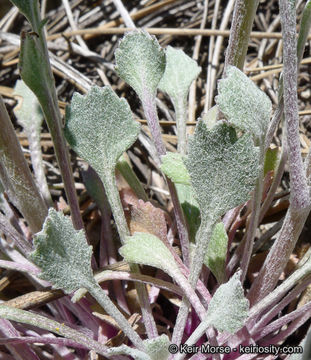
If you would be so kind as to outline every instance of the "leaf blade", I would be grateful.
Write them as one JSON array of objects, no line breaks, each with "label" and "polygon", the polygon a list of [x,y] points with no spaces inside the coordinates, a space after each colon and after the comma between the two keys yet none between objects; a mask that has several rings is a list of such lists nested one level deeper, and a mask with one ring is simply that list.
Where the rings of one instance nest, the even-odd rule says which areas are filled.
[{"label": "leaf blade", "polygon": [[250,134],[245,134],[237,138],[234,128],[222,122],[218,122],[212,129],[208,129],[201,119],[198,124],[194,135],[189,144],[189,155],[186,161],[186,166],[189,172],[191,179],[191,183],[196,195],[197,200],[202,214],[208,214],[216,219],[227,211],[248,200],[250,194],[256,182],[259,171],[259,149],[253,145],[253,141]]},{"label": "leaf blade", "polygon": [[74,229],[73,225],[70,219],[54,209],[50,207],[48,216],[45,221],[42,231],[36,234],[34,238],[35,251],[29,255],[32,260],[42,271],[39,277],[52,283],[54,288],[63,289],[66,293],[70,293],[82,287],[88,288],[90,284],[96,284],[94,280],[91,265],[92,247],[88,245],[83,230],[78,231]]},{"label": "leaf blade", "polygon": [[146,32],[141,30],[128,33],[124,37],[120,42],[119,47],[115,52],[116,64],[116,70],[119,76],[132,87],[141,99],[143,98],[145,93],[147,92],[152,95],[155,95],[159,82],[163,75],[165,68],[165,55],[163,51],[160,47],[155,37],[151,36]]},{"label": "leaf blade", "polygon": [[70,106],[66,110],[65,136],[68,142],[75,152],[85,160],[101,175],[107,170],[113,171],[119,158],[136,140],[140,130],[140,125],[133,118],[128,104],[125,99],[121,99],[108,87],[100,88],[94,85],[85,97],[75,92]]},{"label": "leaf blade", "polygon": [[171,275],[175,272],[180,272],[172,254],[170,252],[160,239],[156,236],[148,233],[136,232],[133,236],[129,236],[126,241],[124,245],[118,250],[121,255],[127,262],[151,266],[161,269]]},{"label": "leaf blade", "polygon": [[241,274],[240,270],[239,272],[235,273],[228,282],[220,286],[216,291],[209,305],[206,320],[210,326],[214,326],[218,330],[222,332],[226,331],[230,333],[234,333],[243,327],[245,321],[248,316],[249,306],[249,302],[245,297],[243,287],[239,279]]},{"label": "leaf blade", "polygon": [[186,98],[188,94],[191,83],[195,80],[201,71],[201,67],[198,66],[196,61],[195,61],[181,50],[168,46],[165,53],[166,55],[166,64],[165,71],[158,86],[161,91],[165,92],[172,98],[174,103],[177,103],[178,98]]},{"label": "leaf blade", "polygon": [[228,238],[223,222],[221,222],[215,225],[211,239],[208,245],[208,249],[205,255],[204,263],[212,272],[216,278],[219,283],[223,283],[225,280],[225,270],[227,250],[228,242]]},{"label": "leaf blade", "polygon": [[265,137],[272,110],[272,105],[270,100],[265,93],[258,88],[244,73],[234,66],[229,66],[227,69],[227,77],[219,81],[218,86],[219,95],[215,99],[221,112],[228,118],[229,122],[241,130],[252,133],[259,140]]}]

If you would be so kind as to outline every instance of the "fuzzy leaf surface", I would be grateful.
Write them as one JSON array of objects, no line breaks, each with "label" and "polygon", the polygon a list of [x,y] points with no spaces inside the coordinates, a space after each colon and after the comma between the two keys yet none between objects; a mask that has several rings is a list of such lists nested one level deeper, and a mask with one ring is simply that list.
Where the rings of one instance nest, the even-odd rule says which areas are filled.
[{"label": "fuzzy leaf surface", "polygon": [[168,350],[170,343],[170,341],[167,335],[162,334],[162,335],[157,337],[153,339],[150,339],[144,340],[144,344],[146,347],[146,351],[152,360],[167,360],[170,354]]},{"label": "fuzzy leaf surface", "polygon": [[113,171],[120,156],[134,143],[138,136],[140,129],[140,125],[134,120],[129,106],[125,99],[120,99],[113,91],[110,87],[101,88],[94,85],[85,97],[75,92],[70,106],[66,110],[66,115],[65,136],[68,142],[75,152],[85,160],[97,171],[100,176],[107,171]]},{"label": "fuzzy leaf surface", "polygon": [[254,187],[259,171],[259,148],[255,147],[251,135],[246,133],[239,138],[237,138],[235,129],[225,123],[218,122],[210,131],[201,119],[198,124],[194,136],[190,139],[189,150],[189,155],[186,160],[186,164],[201,212],[215,218],[221,216],[227,211],[248,200],[251,192]]},{"label": "fuzzy leaf surface", "polygon": [[227,72],[227,77],[219,81],[218,86],[218,91],[219,95],[215,98],[220,110],[234,126],[244,131],[252,133],[256,139],[263,139],[265,136],[270,118],[272,109],[272,105],[270,100],[267,95],[256,86],[244,73],[234,66],[229,66]]},{"label": "fuzzy leaf surface", "polygon": [[216,278],[219,283],[223,283],[225,278],[225,269],[227,250],[228,242],[228,238],[223,222],[219,222],[221,223],[216,224],[213,230],[213,234],[209,243],[207,252],[205,256],[204,264],[212,271]]},{"label": "fuzzy leaf surface", "polygon": [[133,236],[127,237],[125,244],[119,249],[119,252],[124,259],[129,263],[133,263],[152,266],[158,268],[171,275],[175,272],[179,272],[178,266],[176,264],[172,254],[170,252],[160,239],[154,235],[146,233],[142,233],[136,232]]},{"label": "fuzzy leaf surface", "polygon": [[18,101],[18,105],[14,109],[14,113],[16,116],[20,125],[25,129],[36,129],[40,132],[40,128],[43,121],[43,114],[39,103],[36,96],[24,82],[20,80],[18,80],[15,86],[14,96],[15,94],[19,97]]},{"label": "fuzzy leaf surface", "polygon": [[39,277],[52,283],[54,288],[63,289],[66,293],[70,293],[82,287],[88,288],[90,283],[95,284],[91,267],[92,247],[88,245],[83,230],[76,231],[69,217],[64,216],[62,213],[50,208],[48,216],[45,221],[42,231],[36,234],[34,238],[35,251],[30,256],[32,260],[42,271]]},{"label": "fuzzy leaf surface", "polygon": [[167,154],[161,157],[162,163],[160,167],[161,169],[164,173],[166,175],[175,183],[187,184],[188,186],[190,183],[190,177],[187,169],[184,163],[182,155],[178,153],[168,152],[167,153]]},{"label": "fuzzy leaf surface", "polygon": [[116,70],[119,76],[132,87],[141,99],[143,98],[146,92],[150,95],[155,95],[159,83],[165,70],[165,65],[166,61],[164,52],[159,45],[155,37],[151,36],[146,31],[135,31],[127,34],[124,37],[120,42],[119,47],[115,52],[116,64]]},{"label": "fuzzy leaf surface", "polygon": [[228,282],[220,286],[215,293],[209,305],[206,320],[210,326],[214,327],[221,332],[225,331],[230,333],[234,333],[243,327],[245,321],[248,315],[249,307],[249,302],[245,297],[243,287],[240,281],[241,272],[236,272]]},{"label": "fuzzy leaf surface", "polygon": [[167,93],[172,99],[175,104],[178,100],[178,98],[183,98],[187,97],[189,89],[191,84],[197,77],[201,71],[201,69],[194,60],[187,55],[181,50],[175,49],[169,45],[166,50],[166,65],[164,74],[159,84],[159,89],[162,91]]}]

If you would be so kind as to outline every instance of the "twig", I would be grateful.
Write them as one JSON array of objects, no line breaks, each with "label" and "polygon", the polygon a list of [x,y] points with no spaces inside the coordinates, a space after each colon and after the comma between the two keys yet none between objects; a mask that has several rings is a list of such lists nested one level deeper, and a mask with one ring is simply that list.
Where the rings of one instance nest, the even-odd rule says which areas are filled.
[{"label": "twig", "polygon": [[[150,34],[157,35],[187,36],[196,36],[200,35],[204,37],[216,36],[225,37],[230,37],[230,30],[223,30],[221,25],[221,30],[213,29],[190,29],[168,28],[145,28],[144,30]],[[112,27],[110,28],[94,28],[82,29],[74,31],[69,31],[58,33],[48,36],[47,40],[54,40],[64,36],[68,37],[78,35],[91,35],[95,36],[106,35],[122,35],[130,31],[134,31],[134,28],[127,28]],[[282,34],[278,32],[259,32],[255,31],[250,33],[250,37],[254,39],[282,39]],[[233,5],[234,1],[235,0],[231,0],[227,7]],[[310,40],[311,38],[311,34],[307,39]],[[227,19],[225,19],[229,21],[229,14]],[[233,10],[230,7],[229,10]]]},{"label": "twig", "polygon": [[[70,25],[73,30],[78,30],[78,29],[74,20],[70,5],[68,0],[62,0],[63,4],[64,7],[67,15],[68,21]],[[88,50],[88,48],[85,42],[81,36],[77,34],[76,38],[79,44],[84,50]]]},{"label": "twig", "polygon": [[123,4],[121,0],[113,0],[113,2],[115,6],[119,12],[124,22],[127,27],[134,28],[136,27],[131,17],[126,9]]}]

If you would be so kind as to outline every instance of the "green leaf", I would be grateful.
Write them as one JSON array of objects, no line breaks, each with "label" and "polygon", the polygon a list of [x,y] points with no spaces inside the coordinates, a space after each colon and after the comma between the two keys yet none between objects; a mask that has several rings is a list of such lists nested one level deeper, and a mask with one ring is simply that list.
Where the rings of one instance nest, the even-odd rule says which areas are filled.
[{"label": "green leaf", "polygon": [[141,30],[127,33],[121,41],[118,48],[115,53],[116,63],[116,70],[119,76],[133,88],[140,98],[142,100],[147,92],[150,95],[155,95],[159,82],[163,75],[165,68],[165,55],[158,43],[155,37],[151,36],[146,32]]},{"label": "green leaf", "polygon": [[226,116],[229,122],[241,130],[252,133],[255,137],[257,139],[261,141],[265,136],[270,118],[271,115],[272,105],[270,100],[265,93],[258,88],[247,76],[236,67],[230,66],[227,70],[227,77],[219,81],[218,86],[219,95],[215,99],[221,112]]},{"label": "green leaf", "polygon": [[264,168],[264,175],[266,175],[269,171],[273,171],[277,168],[279,160],[279,149],[277,148],[273,148],[275,149],[268,148],[268,149],[265,155]]},{"label": "green leaf", "polygon": [[219,111],[218,106],[216,105],[211,108],[202,116],[202,120],[207,127],[208,129],[212,129],[216,123],[217,122],[217,118]]},{"label": "green leaf", "polygon": [[66,110],[65,136],[68,142],[75,152],[90,164],[101,176],[108,171],[113,171],[120,156],[134,143],[138,136],[140,129],[140,125],[134,120],[129,106],[125,99],[120,99],[113,91],[110,87],[100,88],[94,85],[85,97],[75,92],[73,96],[71,104]]},{"label": "green leaf", "polygon": [[43,114],[39,103],[36,96],[24,82],[20,80],[18,80],[15,86],[14,91],[14,95],[17,95],[19,97],[18,101],[18,105],[14,109],[14,113],[16,116],[20,125],[27,131],[27,129],[31,130],[36,129],[39,133],[41,129],[41,125],[43,121]]},{"label": "green leaf", "polygon": [[96,284],[92,272],[91,265],[92,247],[88,246],[83,229],[76,232],[69,217],[65,217],[62,213],[50,208],[48,216],[45,221],[42,231],[36,234],[34,238],[35,251],[30,256],[32,260],[42,271],[39,277],[52,283],[54,288],[58,288],[63,289],[66,293],[70,293],[82,287],[89,288],[89,284]]},{"label": "green leaf", "polygon": [[179,200],[182,208],[188,225],[189,235],[190,241],[195,242],[195,237],[198,230],[200,226],[201,220],[199,206],[197,201],[196,201],[194,192],[192,186],[190,185],[181,184],[177,183],[176,188]]},{"label": "green leaf", "polygon": [[40,25],[40,20],[39,9],[38,4],[39,4],[38,0],[26,0],[28,1],[22,0],[10,0],[19,10],[27,19],[31,24],[34,31],[38,31],[38,29]]},{"label": "green leaf", "polygon": [[166,65],[164,74],[158,86],[160,90],[167,93],[172,99],[174,103],[177,103],[178,98],[186,98],[188,94],[191,83],[195,80],[201,71],[201,69],[194,60],[187,55],[181,50],[174,49],[170,46],[168,46],[165,53],[166,55]]},{"label": "green leaf", "polygon": [[129,185],[134,191],[137,196],[141,199],[148,202],[148,198],[144,189],[140,181],[132,168],[129,163],[124,156],[121,156],[116,165],[117,170],[119,171]]},{"label": "green leaf", "polygon": [[134,263],[151,266],[158,268],[171,275],[175,272],[180,272],[172,254],[170,252],[160,239],[154,235],[140,232],[137,232],[132,236],[127,237],[125,243],[119,250],[119,252],[124,259],[129,263]]},{"label": "green leaf", "polygon": [[186,161],[186,165],[190,175],[193,188],[202,214],[207,215],[216,219],[230,209],[235,207],[249,199],[250,193],[254,187],[259,173],[259,148],[255,147],[252,138],[250,134],[244,134],[238,139],[234,128],[223,122],[218,122],[210,131],[206,126],[201,119],[198,124],[194,136],[190,139],[189,150],[189,155]]},{"label": "green leaf", "polygon": [[153,339],[150,339],[144,340],[144,344],[146,347],[146,351],[152,360],[167,360],[170,354],[168,350],[170,343],[170,341],[167,335],[163,334],[162,335],[157,337]]},{"label": "green leaf", "polygon": [[249,306],[249,302],[245,297],[243,287],[240,280],[241,271],[235,273],[229,281],[218,288],[209,304],[206,320],[210,326],[214,327],[221,332],[225,331],[233,334],[234,333],[243,327],[245,321],[248,316]]},{"label": "green leaf", "polygon": [[179,153],[167,152],[167,154],[161,157],[162,163],[160,167],[161,169],[164,173],[166,175],[175,183],[185,184],[189,185],[190,183],[190,177],[187,169],[184,163],[183,158]]},{"label": "green leaf", "polygon": [[50,75],[48,65],[46,61],[46,57],[43,51],[41,40],[36,33],[22,33],[21,42],[20,60],[19,64],[21,76],[26,85],[30,88],[37,97],[42,107],[48,107],[49,91],[54,87],[53,80]]},{"label": "green leaf", "polygon": [[219,222],[221,223],[216,224],[213,230],[213,234],[209,243],[207,252],[205,256],[204,264],[210,269],[217,279],[218,283],[223,283],[226,277],[225,272],[226,259],[228,242],[228,238],[223,222]]}]

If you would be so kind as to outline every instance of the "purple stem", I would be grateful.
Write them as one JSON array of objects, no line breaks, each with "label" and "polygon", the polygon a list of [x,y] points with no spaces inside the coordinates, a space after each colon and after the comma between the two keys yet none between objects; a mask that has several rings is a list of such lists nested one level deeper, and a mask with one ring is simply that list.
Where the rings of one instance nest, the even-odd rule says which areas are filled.
[{"label": "purple stem", "polygon": [[269,334],[277,330],[278,329],[280,329],[285,325],[301,316],[302,314],[307,313],[310,315],[311,307],[311,302],[308,302],[308,303],[296,310],[282,317],[267,325],[258,333],[256,335],[253,340],[257,341],[263,338]]},{"label": "purple stem", "polygon": [[[40,360],[38,356],[36,354],[31,348],[28,344],[16,344],[12,345],[7,343],[5,343],[6,348],[10,351],[14,358],[19,359]],[[0,319],[0,333],[6,337],[10,338],[13,337],[18,337],[21,335],[20,334],[13,326],[10,321],[4,319]]]},{"label": "purple stem", "polygon": [[[190,271],[188,267],[185,266],[185,265],[180,258],[176,253],[168,241],[165,241],[164,243],[170,252],[173,256],[175,260],[178,265],[180,270],[184,276],[188,279],[190,275]],[[196,289],[200,294],[202,298],[202,302],[205,308],[207,308],[210,301],[212,297],[206,287],[200,279],[198,279]]]},{"label": "purple stem", "polygon": [[32,247],[30,243],[26,240],[24,236],[13,227],[6,216],[5,216],[0,213],[0,230],[7,236],[14,241],[14,243],[21,252],[27,257],[32,250]]},{"label": "purple stem", "polygon": [[[106,211],[108,212],[103,213],[101,217],[102,221],[101,226],[100,261],[100,267],[103,267],[104,265],[116,263],[116,252],[113,240],[110,221],[111,215],[111,211]],[[130,313],[124,294],[122,284],[120,281],[114,281],[113,286],[114,294],[120,307],[127,313]]]},{"label": "purple stem", "polygon": [[88,349],[83,345],[72,340],[63,338],[56,337],[34,336],[15,336],[17,337],[5,338],[0,338],[0,344],[4,345],[7,343],[15,345],[18,344],[28,344],[37,343],[50,344],[54,344],[63,346],[67,346],[79,348]]},{"label": "purple stem", "polygon": [[298,103],[297,90],[297,55],[296,24],[296,15],[295,2],[287,0],[279,2],[283,37],[283,56],[284,70],[283,74],[284,92],[284,110],[287,129],[287,140],[289,155],[289,169],[291,185],[291,206],[294,211],[299,211],[306,209],[310,206],[310,200],[309,191],[303,165],[300,147],[299,128]]},{"label": "purple stem", "polygon": [[297,298],[306,287],[310,284],[311,280],[310,276],[305,279],[299,284],[286,296],[279,302],[268,312],[262,317],[259,321],[257,320],[254,327],[250,330],[251,334],[256,334],[258,330],[263,328],[267,324],[281,311],[292,301]]},{"label": "purple stem", "polygon": [[[164,143],[162,139],[161,130],[159,123],[156,106],[155,100],[155,96],[151,94],[146,90],[141,100],[148,124],[159,158],[167,153],[166,151]],[[185,265],[189,267],[190,263],[188,230],[187,227],[182,208],[178,199],[177,192],[175,186],[171,180],[166,177],[166,179],[170,193],[172,202],[174,207],[174,212],[181,245],[182,252]]]},{"label": "purple stem", "polygon": [[183,295],[183,291],[176,285],[166,281],[159,279],[155,279],[151,276],[133,273],[129,273],[124,271],[105,271],[96,276],[96,280],[100,283],[105,281],[116,280],[120,280],[135,281],[144,283],[148,284],[164,289],[168,291],[173,292],[181,296]]},{"label": "purple stem", "polygon": [[[252,211],[249,224],[246,235],[245,243],[242,255],[241,264],[240,266],[242,270],[241,279],[242,284],[246,276],[248,267],[252,253],[253,249],[254,240],[256,231],[259,221],[260,210],[263,188],[263,178],[264,180],[263,166],[260,172],[259,177],[258,177],[252,201]],[[264,160],[264,155],[263,146],[261,146],[261,150],[260,163],[263,164]]]},{"label": "purple stem", "polygon": [[297,99],[297,69],[296,36],[296,12],[294,3],[285,0],[280,2],[280,11],[284,44],[283,54],[284,62],[284,72],[283,76],[284,88],[284,106],[285,118],[287,126],[287,139],[291,188],[290,206],[287,213],[281,230],[258,276],[254,282],[249,293],[249,299],[252,305],[256,303],[273,290],[276,285],[280,275],[286,265],[298,239],[308,215],[310,211],[310,201],[309,190],[302,160],[300,148],[298,108]]},{"label": "purple stem", "polygon": [[[264,346],[266,345],[275,344],[281,343],[280,342],[285,340],[292,334],[301,327],[304,323],[310,319],[311,312],[309,308],[309,311],[305,312],[298,318],[289,325],[285,330],[281,331],[273,338],[269,338],[269,340],[264,340],[259,344]],[[305,306],[308,305],[307,303]]]},{"label": "purple stem", "polygon": [[21,264],[14,261],[0,260],[0,267],[2,268],[14,270],[33,274],[37,276],[41,271],[35,266],[31,264]]}]

